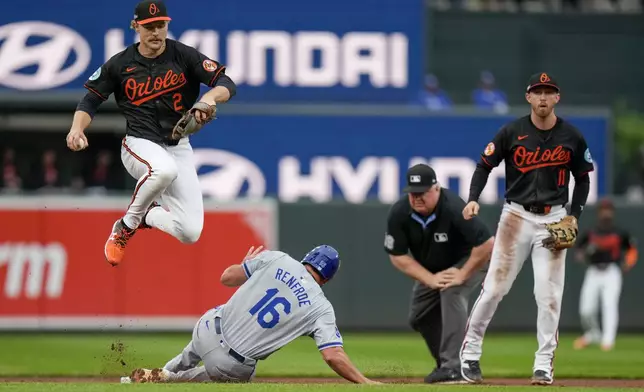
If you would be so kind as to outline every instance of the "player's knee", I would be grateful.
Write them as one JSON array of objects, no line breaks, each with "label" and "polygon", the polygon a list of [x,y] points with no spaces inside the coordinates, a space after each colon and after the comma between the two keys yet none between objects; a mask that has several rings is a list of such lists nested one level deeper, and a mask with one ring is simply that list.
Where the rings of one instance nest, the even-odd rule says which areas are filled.
[{"label": "player's knee", "polygon": [[179,240],[183,243],[187,244],[191,244],[196,243],[199,239],[202,231],[203,225],[191,224],[187,224],[189,225],[184,225],[180,228],[179,233]]},{"label": "player's knee", "polygon": [[152,173],[158,178],[159,182],[166,186],[170,185],[178,176],[178,169],[176,165],[171,162],[167,162],[169,163],[162,167],[154,168]]}]

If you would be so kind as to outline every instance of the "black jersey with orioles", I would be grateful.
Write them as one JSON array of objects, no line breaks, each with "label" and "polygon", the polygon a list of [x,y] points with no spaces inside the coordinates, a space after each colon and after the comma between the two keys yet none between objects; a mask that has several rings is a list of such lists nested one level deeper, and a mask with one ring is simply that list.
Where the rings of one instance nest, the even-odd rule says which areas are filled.
[{"label": "black jersey with orioles", "polygon": [[174,40],[166,39],[166,47],[163,53],[154,59],[142,56],[138,50],[138,43],[131,45],[121,52],[112,57],[92,74],[84,86],[103,100],[107,100],[110,94],[114,94],[115,99],[126,120],[126,134],[150,140],[157,143],[177,144],[169,138],[173,128],[184,112],[192,107],[199,97],[201,83],[213,87],[225,70],[224,66],[204,55],[194,48]]},{"label": "black jersey with orioles", "polygon": [[[558,117],[554,127],[546,131],[536,128],[529,114],[507,124],[500,129],[481,155],[480,166],[487,166],[488,171],[505,161],[506,187],[505,199],[523,205],[564,205],[568,202],[570,173],[577,179],[594,170],[591,154],[585,139],[580,131],[569,123]],[[470,201],[478,199],[482,189],[471,189]]]}]

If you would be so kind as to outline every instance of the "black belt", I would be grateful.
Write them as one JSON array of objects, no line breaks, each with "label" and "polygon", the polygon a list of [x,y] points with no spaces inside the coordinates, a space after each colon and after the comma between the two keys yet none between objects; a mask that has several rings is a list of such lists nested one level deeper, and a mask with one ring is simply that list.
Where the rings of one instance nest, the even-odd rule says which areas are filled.
[{"label": "black belt", "polygon": [[[536,214],[549,214],[553,206],[551,205],[536,204],[532,204],[524,205],[519,203],[513,202],[520,205],[528,212]],[[507,200],[508,204],[512,202]]]},{"label": "black belt", "polygon": [[[244,364],[246,360],[246,358],[231,348],[229,348],[228,354],[236,360],[241,363]],[[215,317],[214,322],[215,320],[215,330],[218,335],[222,335],[221,324],[221,318],[219,317]]]}]

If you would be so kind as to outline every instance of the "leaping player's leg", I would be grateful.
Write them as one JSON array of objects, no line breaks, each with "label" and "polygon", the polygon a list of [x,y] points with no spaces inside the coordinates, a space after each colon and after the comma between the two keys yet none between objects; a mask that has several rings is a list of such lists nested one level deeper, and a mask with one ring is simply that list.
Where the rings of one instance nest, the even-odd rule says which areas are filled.
[{"label": "leaping player's leg", "polygon": [[479,296],[472,308],[467,325],[460,357],[463,377],[469,382],[480,382],[482,378],[479,362],[482,354],[483,337],[500,301],[509,291],[515,279],[530,251],[534,228],[534,224],[524,218],[525,211],[505,203],[498,226],[489,268]]},{"label": "leaping player's leg", "polygon": [[145,139],[128,136],[122,141],[121,156],[124,166],[131,176],[138,179],[130,204],[124,217],[115,222],[110,236],[105,245],[105,255],[109,263],[113,265],[118,265],[124,256],[126,244],[136,231],[145,215],[150,205],[174,180],[177,176],[177,166],[172,158],[162,146]]},{"label": "leaping player's leg", "polygon": [[581,323],[585,334],[575,340],[573,345],[575,349],[582,349],[593,343],[598,343],[601,337],[601,332],[598,319],[599,299],[601,279],[600,273],[595,268],[591,266],[586,271],[580,294],[579,310]]},{"label": "leaping player's leg", "polygon": [[187,139],[183,139],[178,146],[168,147],[168,153],[173,157],[177,167],[177,177],[165,190],[160,196],[161,206],[150,209],[145,218],[145,225],[157,228],[171,235],[184,243],[195,243],[199,238],[203,229],[204,217],[203,197],[195,166],[193,151]]},{"label": "leaping player's leg", "polygon": [[565,210],[561,210],[539,220],[540,225],[534,237],[534,245],[532,253],[532,259],[534,279],[534,292],[536,303],[538,308],[537,327],[538,350],[536,351],[533,369],[533,384],[547,385],[553,383],[554,371],[554,353],[558,344],[558,330],[562,300],[564,288],[566,250],[552,251],[543,247],[542,240],[550,235],[543,224],[560,220],[565,214]]},{"label": "leaping player's leg", "polygon": [[611,350],[614,345],[618,327],[619,311],[619,302],[622,286],[622,274],[618,265],[612,264],[604,271],[603,289],[601,293],[602,303],[602,319],[603,333],[601,339],[601,349],[605,351]]}]

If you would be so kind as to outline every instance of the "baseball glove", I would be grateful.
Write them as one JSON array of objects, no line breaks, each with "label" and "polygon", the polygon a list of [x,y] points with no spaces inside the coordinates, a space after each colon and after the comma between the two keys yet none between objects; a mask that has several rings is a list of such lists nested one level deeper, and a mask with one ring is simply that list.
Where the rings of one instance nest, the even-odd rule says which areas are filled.
[{"label": "baseball glove", "polygon": [[[172,132],[172,139],[177,140],[197,132],[206,124],[216,118],[216,105],[210,105],[204,102],[197,102],[191,109],[187,111],[175,125]],[[197,110],[206,113],[206,119],[200,123],[197,120],[195,115]]]},{"label": "baseball glove", "polygon": [[572,247],[576,240],[578,232],[578,227],[576,218],[573,216],[567,216],[557,222],[546,224],[546,228],[551,236],[541,241],[544,247],[551,250],[560,250]]}]

